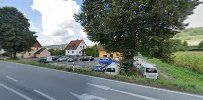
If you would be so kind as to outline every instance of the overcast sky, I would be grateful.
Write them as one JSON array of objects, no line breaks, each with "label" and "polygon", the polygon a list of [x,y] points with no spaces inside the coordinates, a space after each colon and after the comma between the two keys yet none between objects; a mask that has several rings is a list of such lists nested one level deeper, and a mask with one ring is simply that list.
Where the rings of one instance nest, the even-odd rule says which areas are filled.
[{"label": "overcast sky", "polygon": [[[0,7],[7,6],[11,6],[15,7],[21,11],[28,18],[31,25],[30,29],[33,31],[37,32],[38,39],[42,45],[48,45],[65,44],[69,43],[70,40],[77,39],[84,39],[87,45],[93,45],[94,43],[87,39],[87,37],[79,23],[75,22],[73,15],[79,13],[80,9],[80,5],[82,4],[82,0],[0,0]],[[188,28],[195,27],[203,27],[203,4],[201,4],[194,10],[194,14],[188,17],[188,19],[184,22],[189,23],[190,23],[188,27]]]}]

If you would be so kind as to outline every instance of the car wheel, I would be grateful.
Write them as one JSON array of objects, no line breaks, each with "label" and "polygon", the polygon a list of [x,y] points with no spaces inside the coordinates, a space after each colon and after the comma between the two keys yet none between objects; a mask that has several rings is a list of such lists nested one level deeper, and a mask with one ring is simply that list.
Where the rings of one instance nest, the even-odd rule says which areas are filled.
[{"label": "car wheel", "polygon": [[160,79],[159,78],[158,75],[156,80]]}]

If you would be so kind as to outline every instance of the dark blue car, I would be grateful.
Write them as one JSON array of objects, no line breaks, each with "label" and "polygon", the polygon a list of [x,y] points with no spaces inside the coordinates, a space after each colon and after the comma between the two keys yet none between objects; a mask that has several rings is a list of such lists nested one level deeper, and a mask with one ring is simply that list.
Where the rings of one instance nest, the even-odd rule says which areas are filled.
[{"label": "dark blue car", "polygon": [[100,58],[98,62],[100,64],[104,64],[109,65],[113,62],[116,62],[110,58],[102,57],[104,58]]}]

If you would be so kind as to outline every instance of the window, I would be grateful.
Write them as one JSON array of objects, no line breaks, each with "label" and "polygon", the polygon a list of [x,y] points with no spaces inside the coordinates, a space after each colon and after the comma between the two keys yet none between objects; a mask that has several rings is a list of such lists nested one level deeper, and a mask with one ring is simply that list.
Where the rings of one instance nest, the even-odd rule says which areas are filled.
[{"label": "window", "polygon": [[149,73],[157,73],[157,70],[154,68],[146,68],[146,72]]},{"label": "window", "polygon": [[69,54],[69,51],[68,52]]},{"label": "window", "polygon": [[31,54],[32,53],[29,53],[29,57]]},{"label": "window", "polygon": [[79,47],[82,48],[82,46]]},{"label": "window", "polygon": [[84,45],[83,48],[84,50]]},{"label": "window", "polygon": [[115,72],[115,68],[108,68],[107,67],[106,72]]},{"label": "window", "polygon": [[81,51],[78,52],[81,53]]},{"label": "window", "polygon": [[71,52],[74,53],[74,51]]}]

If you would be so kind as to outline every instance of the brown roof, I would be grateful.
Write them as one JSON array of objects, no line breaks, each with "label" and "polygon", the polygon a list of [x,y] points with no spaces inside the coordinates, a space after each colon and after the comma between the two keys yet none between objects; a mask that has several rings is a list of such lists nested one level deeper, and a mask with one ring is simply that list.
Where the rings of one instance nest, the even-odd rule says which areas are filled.
[{"label": "brown roof", "polygon": [[33,46],[33,47],[40,48],[42,47],[40,43],[36,40],[36,41]]},{"label": "brown roof", "polygon": [[43,51],[47,49],[45,48],[41,48],[41,49],[34,53],[35,54],[39,54]]},{"label": "brown roof", "polygon": [[77,48],[83,40],[75,40],[71,41],[66,47],[65,50],[76,50]]}]

